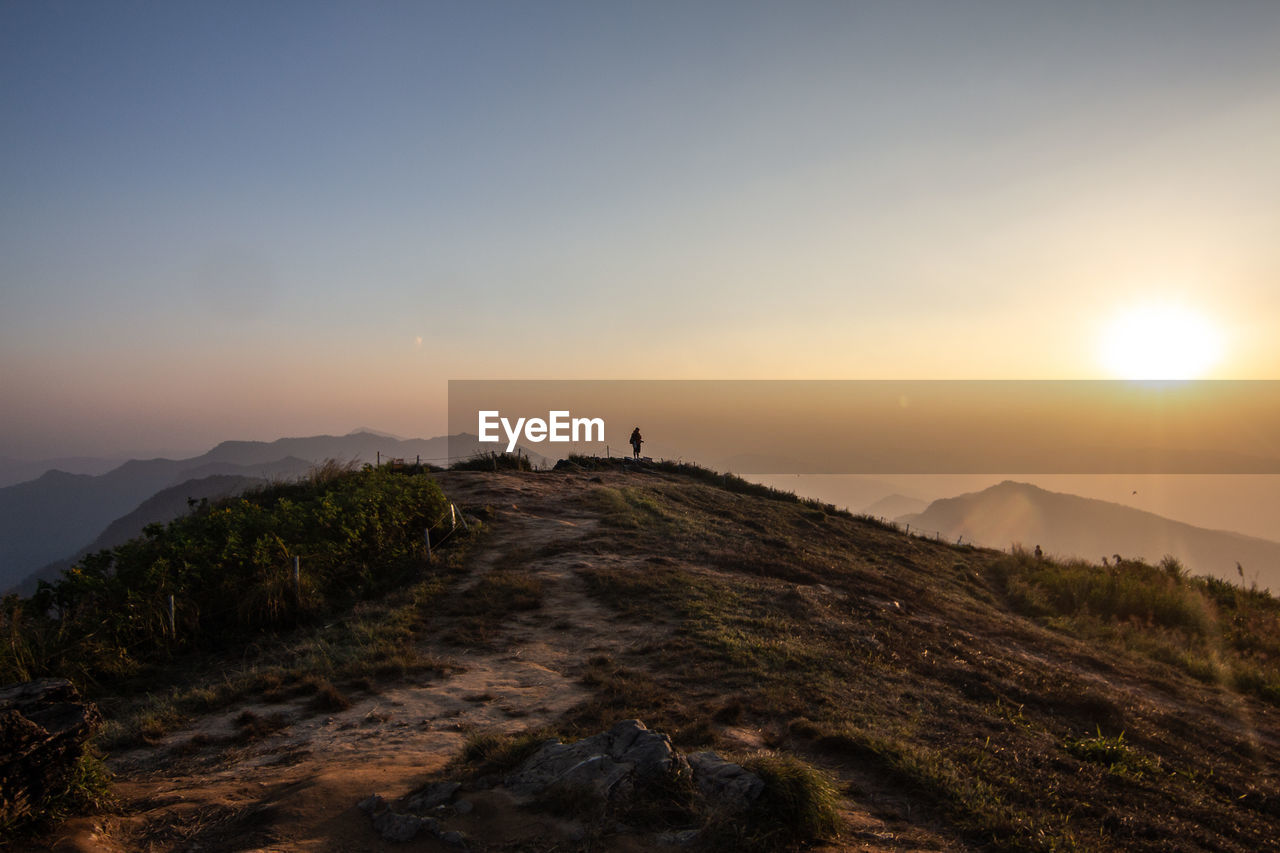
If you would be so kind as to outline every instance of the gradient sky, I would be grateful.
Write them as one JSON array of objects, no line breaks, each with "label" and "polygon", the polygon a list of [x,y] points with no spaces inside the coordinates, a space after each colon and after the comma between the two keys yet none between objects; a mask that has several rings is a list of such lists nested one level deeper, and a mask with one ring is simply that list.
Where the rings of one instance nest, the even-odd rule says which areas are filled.
[{"label": "gradient sky", "polygon": [[1280,2],[634,2],[0,2],[0,456],[200,452],[218,441],[346,431],[362,425],[420,437],[443,433],[446,380],[456,378],[1106,378],[1100,340],[1119,311],[1179,304],[1221,332],[1223,352],[1210,377],[1280,379]]}]

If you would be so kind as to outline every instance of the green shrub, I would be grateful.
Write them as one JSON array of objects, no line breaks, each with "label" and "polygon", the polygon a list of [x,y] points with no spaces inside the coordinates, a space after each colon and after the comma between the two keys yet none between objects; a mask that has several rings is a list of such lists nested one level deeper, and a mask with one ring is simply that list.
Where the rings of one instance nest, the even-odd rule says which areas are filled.
[{"label": "green shrub", "polygon": [[[215,504],[206,504],[167,525],[149,525],[142,536],[115,548],[86,556],[55,583],[43,583],[30,599],[6,598],[0,613],[0,632],[11,640],[0,644],[0,683],[58,674],[86,683],[118,680],[184,649],[217,649],[257,631],[291,627],[415,579],[427,561],[423,531],[444,519],[448,505],[438,486],[428,476],[331,464],[317,469],[308,480],[275,485]],[[293,571],[295,557],[301,562],[297,583]]]}]

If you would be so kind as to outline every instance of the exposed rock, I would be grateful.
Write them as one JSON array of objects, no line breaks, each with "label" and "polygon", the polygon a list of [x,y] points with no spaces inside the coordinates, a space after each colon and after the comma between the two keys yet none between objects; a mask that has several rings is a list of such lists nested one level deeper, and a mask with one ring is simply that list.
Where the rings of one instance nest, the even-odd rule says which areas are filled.
[{"label": "exposed rock", "polygon": [[[722,814],[748,811],[765,789],[763,779],[709,751],[692,754],[687,759],[673,748],[669,736],[649,729],[637,720],[626,720],[599,734],[568,744],[549,739],[504,780],[501,786],[518,801],[529,802],[554,789],[580,799],[589,812],[604,801],[625,813],[630,803],[627,798],[643,791],[644,787],[688,773],[708,805]],[[432,818],[399,812],[375,793],[358,806],[373,817],[375,829],[389,840],[406,842],[425,830],[447,844],[466,846],[467,838]],[[474,808],[470,800],[457,800],[452,809],[441,808],[453,802],[461,784],[444,780],[429,785],[402,801],[409,812],[435,811],[445,821],[450,814],[467,814]],[[692,845],[700,839],[699,829],[671,830],[656,837],[660,844]],[[635,831],[619,824],[612,829],[625,834]],[[569,823],[582,838],[586,837],[584,828]]]},{"label": "exposed rock", "polygon": [[687,760],[693,772],[694,783],[709,802],[720,808],[736,812],[747,811],[763,791],[766,784],[760,777],[736,764],[725,760],[713,752],[697,752],[689,755]]},{"label": "exposed rock", "polygon": [[434,834],[439,825],[434,819],[396,812],[389,809],[374,816],[373,823],[374,829],[379,832],[384,839],[395,842],[406,842],[412,840],[420,831],[425,830],[429,833]]},{"label": "exposed rock", "polygon": [[438,838],[443,842],[457,846],[466,846],[466,836],[462,833],[455,830],[439,833]]},{"label": "exposed rock", "polygon": [[424,812],[445,804],[450,801],[461,786],[458,782],[445,781],[430,784],[422,791],[409,798],[406,805],[410,811],[419,812]]},{"label": "exposed rock", "polygon": [[371,817],[374,829],[386,840],[396,842],[406,842],[411,840],[422,831],[435,836],[439,831],[439,822],[434,819],[395,811],[391,809],[384,798],[375,792],[356,806]]},{"label": "exposed rock", "polygon": [[386,806],[385,800],[379,794],[374,793],[364,800],[357,804],[357,808],[371,816],[383,810]]},{"label": "exposed rock", "polygon": [[71,682],[60,679],[45,679],[0,687],[0,825],[40,814],[48,797],[61,791],[83,754],[85,742],[101,725],[101,717],[94,705],[83,701]]},{"label": "exposed rock", "polygon": [[628,720],[614,725],[609,731],[569,744],[553,740],[547,742],[517,770],[505,779],[504,786],[516,797],[531,798],[554,786],[564,786],[591,792],[601,799],[609,799],[639,783],[651,782],[675,772],[685,764],[684,759],[673,748],[667,735],[649,730],[640,721]]}]

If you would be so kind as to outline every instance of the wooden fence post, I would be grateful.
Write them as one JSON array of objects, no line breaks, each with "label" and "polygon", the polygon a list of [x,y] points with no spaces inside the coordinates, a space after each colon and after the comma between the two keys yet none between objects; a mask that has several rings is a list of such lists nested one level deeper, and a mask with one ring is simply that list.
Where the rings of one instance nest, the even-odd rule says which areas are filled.
[{"label": "wooden fence post", "polygon": [[295,590],[295,597],[299,607],[301,603],[300,578],[300,556],[295,555],[293,559],[293,583]]},{"label": "wooden fence post", "polygon": [[171,593],[168,597],[168,614],[171,634],[172,638],[176,638],[176,615],[175,596]]}]

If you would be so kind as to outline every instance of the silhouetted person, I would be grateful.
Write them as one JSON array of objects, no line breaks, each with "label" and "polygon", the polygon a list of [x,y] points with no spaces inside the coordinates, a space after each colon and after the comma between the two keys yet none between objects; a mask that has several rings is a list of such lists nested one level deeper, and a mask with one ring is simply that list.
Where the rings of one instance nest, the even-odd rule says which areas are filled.
[{"label": "silhouetted person", "polygon": [[1043,560],[1043,552],[1041,546],[1037,544],[1034,550],[1034,555],[1036,560]]},{"label": "silhouetted person", "polygon": [[633,457],[639,460],[641,446],[643,442],[638,426],[634,428],[628,442],[633,446]]}]

